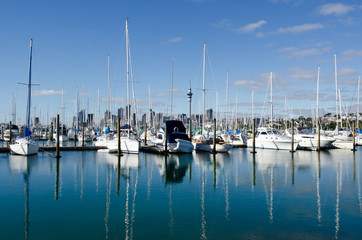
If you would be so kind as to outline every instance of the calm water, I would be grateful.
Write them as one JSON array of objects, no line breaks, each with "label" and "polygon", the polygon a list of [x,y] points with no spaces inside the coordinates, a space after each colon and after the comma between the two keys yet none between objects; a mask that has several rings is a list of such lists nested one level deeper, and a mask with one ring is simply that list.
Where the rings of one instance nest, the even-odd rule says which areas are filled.
[{"label": "calm water", "polygon": [[297,151],[292,158],[290,153],[285,151],[259,150],[255,157],[249,153],[250,149],[234,149],[228,154],[217,154],[214,158],[211,154],[169,155],[166,160],[164,156],[141,153],[137,155],[125,155],[118,160],[118,156],[94,152],[62,152],[62,158],[58,161],[45,153],[30,157],[12,156],[0,153],[0,239],[181,239],[362,239],[361,157],[362,147],[354,154],[348,150],[334,150],[319,153],[313,152]]}]

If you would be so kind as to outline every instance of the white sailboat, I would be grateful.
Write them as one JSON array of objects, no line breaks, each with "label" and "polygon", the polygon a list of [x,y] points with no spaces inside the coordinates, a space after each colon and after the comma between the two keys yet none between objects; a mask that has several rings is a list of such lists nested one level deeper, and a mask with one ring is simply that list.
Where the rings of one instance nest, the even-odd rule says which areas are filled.
[{"label": "white sailboat", "polygon": [[[194,136],[192,142],[196,151],[213,152],[214,150],[213,145],[213,141],[210,141],[210,139],[204,135],[200,134]],[[202,134],[203,132],[203,128],[204,130],[206,124],[205,119],[205,113],[206,115],[205,108],[205,80],[206,50],[206,43],[204,44],[203,59],[203,110],[202,127]],[[217,152],[223,152],[223,153],[227,152],[234,147],[230,144],[225,143],[222,139],[216,139],[220,141],[216,141],[215,150]]]},{"label": "white sailboat", "polygon": [[24,131],[23,137],[19,138],[17,138],[14,142],[10,144],[10,147],[11,153],[26,156],[36,154],[38,153],[38,145],[30,138],[31,132],[29,128],[30,123],[30,119],[31,97],[31,83],[32,51],[32,38],[30,41],[30,55],[29,72],[28,85],[27,83],[28,89],[27,108],[26,121],[26,125]]},{"label": "white sailboat", "polygon": [[[140,143],[137,139],[133,138],[130,137],[131,117],[130,105],[129,92],[129,58],[130,60],[129,53],[130,48],[129,46],[128,25],[128,19],[126,19],[126,42],[127,74],[127,99],[128,117],[127,115],[128,122],[128,126],[127,137],[123,137],[123,136],[120,137],[121,143],[121,152],[126,153],[133,153],[138,154],[139,152]],[[115,138],[107,142],[106,145],[109,152],[117,152],[118,150],[118,139],[116,136]]]},{"label": "white sailboat", "polygon": [[[292,147],[292,141],[291,137],[281,135],[279,132],[272,128],[273,124],[273,112],[272,89],[272,72],[270,72],[270,83],[271,89],[270,93],[271,99],[271,115],[270,117],[271,127],[259,127],[256,134],[255,139],[255,147],[258,148],[266,149],[285,150],[291,150],[295,151],[297,149],[298,145],[298,140],[294,139],[293,149],[291,149]],[[253,140],[252,138],[247,140],[247,145],[249,148],[253,147]]]},{"label": "white sailboat", "polygon": [[[299,128],[295,128],[294,131],[294,139],[299,142],[298,149],[309,150],[318,150],[318,134],[316,134],[310,133],[308,129]],[[332,144],[335,140],[334,138],[323,135],[319,135],[319,145],[320,149],[324,149],[331,148]],[[319,129],[320,126],[319,121],[319,85],[320,67],[318,67],[317,78],[317,85],[316,118],[316,129]],[[291,131],[291,129],[286,129],[285,131],[285,135],[290,137],[292,136]]]}]

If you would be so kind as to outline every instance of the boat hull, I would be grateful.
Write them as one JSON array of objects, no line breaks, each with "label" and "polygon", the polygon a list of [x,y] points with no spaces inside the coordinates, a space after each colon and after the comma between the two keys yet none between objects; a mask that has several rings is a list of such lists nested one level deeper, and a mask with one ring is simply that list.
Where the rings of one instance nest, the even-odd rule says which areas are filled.
[{"label": "boat hull", "polygon": [[10,150],[12,154],[22,155],[25,156],[37,154],[38,152],[39,147],[38,146],[34,141],[25,139],[16,140],[14,144],[10,144]]},{"label": "boat hull", "polygon": [[[257,148],[266,149],[283,150],[287,150],[291,151],[291,141],[287,140],[269,140],[271,141],[255,139],[255,147]],[[248,139],[247,144],[249,148],[252,148],[253,146],[253,139]],[[293,150],[294,151],[296,150],[299,144],[297,143],[299,142],[294,141]]]},{"label": "boat hull", "polygon": [[[194,142],[192,143],[196,151],[208,152],[212,152],[214,151],[213,146],[213,144]],[[234,147],[230,144],[216,144],[215,147],[216,152],[223,153],[225,153],[232,149]]]},{"label": "boat hull", "polygon": [[[140,143],[139,141],[135,139],[131,139],[123,137],[122,136],[120,140],[121,142],[121,152],[124,153],[129,153],[138,154],[139,152]],[[116,137],[115,139],[108,141],[106,145],[109,153],[117,153],[118,151],[118,140]]]}]

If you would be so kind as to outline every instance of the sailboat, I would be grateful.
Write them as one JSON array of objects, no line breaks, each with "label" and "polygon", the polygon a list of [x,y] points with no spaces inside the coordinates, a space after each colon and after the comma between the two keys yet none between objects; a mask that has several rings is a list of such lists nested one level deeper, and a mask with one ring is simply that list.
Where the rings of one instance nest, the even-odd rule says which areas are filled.
[{"label": "sailboat", "polygon": [[[137,139],[133,138],[130,137],[131,115],[130,107],[129,90],[129,62],[130,58],[129,55],[129,51],[130,47],[129,47],[128,26],[128,19],[126,19],[126,42],[127,72],[127,99],[128,117],[127,115],[128,123],[128,132],[126,137],[122,136],[120,136],[121,144],[121,152],[126,153],[134,153],[138,154],[139,152],[140,143]],[[116,136],[115,138],[107,142],[106,144],[108,152],[117,152],[118,150],[118,139]]]},{"label": "sailboat", "polygon": [[[273,109],[272,86],[272,82],[273,76],[271,71],[270,74],[270,90],[271,106],[270,127],[259,127],[256,133],[255,142],[255,147],[258,148],[264,149],[285,150],[290,150],[294,151],[297,149],[299,142],[298,140],[294,139],[294,141],[290,137],[282,135],[276,130],[273,128]],[[253,140],[252,138],[247,140],[247,145],[249,148],[253,147]],[[291,145],[292,140],[294,142],[293,147],[293,149],[291,149]]]},{"label": "sailboat", "polygon": [[[209,139],[209,138],[202,134],[198,134],[193,137],[193,141],[192,142],[196,151],[213,152],[214,150],[213,145],[213,141]],[[202,125],[202,129],[204,129],[206,124],[205,121],[205,75],[206,55],[206,43],[204,44],[203,59],[203,114]],[[217,152],[222,152],[226,153],[227,152],[234,147],[230,144],[225,143],[222,138],[218,138],[216,139],[215,150]]]},{"label": "sailboat", "polygon": [[23,137],[19,138],[18,138],[14,141],[15,142],[10,144],[10,147],[11,153],[26,156],[36,154],[38,153],[38,146],[31,138],[31,132],[29,128],[30,123],[30,119],[31,97],[31,83],[32,51],[32,38],[30,41],[30,54],[29,69],[28,88],[27,108],[26,121],[26,125],[24,130]]}]

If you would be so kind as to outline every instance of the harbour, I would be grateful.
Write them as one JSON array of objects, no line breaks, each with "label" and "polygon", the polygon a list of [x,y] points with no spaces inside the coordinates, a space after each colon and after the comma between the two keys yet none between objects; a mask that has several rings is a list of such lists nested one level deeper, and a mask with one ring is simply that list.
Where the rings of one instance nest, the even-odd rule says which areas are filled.
[{"label": "harbour", "polygon": [[2,36],[0,50],[0,239],[123,239],[127,240],[150,239],[170,240],[267,239],[362,239],[362,126],[360,106],[361,38],[361,6],[350,0],[341,2],[273,0],[249,1],[192,0],[170,1],[46,1],[36,4],[31,1],[4,1],[0,10]]},{"label": "harbour", "polygon": [[227,154],[214,154],[203,153],[159,155],[146,153],[117,155],[88,151],[79,152],[69,151],[62,152],[62,158],[56,159],[43,152],[37,155],[25,157],[0,153],[0,231],[3,239],[76,239],[82,237],[98,239],[143,239],[147,238],[168,239],[248,239],[252,238],[263,239],[277,238],[282,239],[360,239],[362,235],[359,228],[362,211],[361,184],[361,152],[359,148],[355,153],[349,150],[311,151],[298,151],[294,153],[261,149],[255,154],[251,154],[249,149],[233,149]]}]

